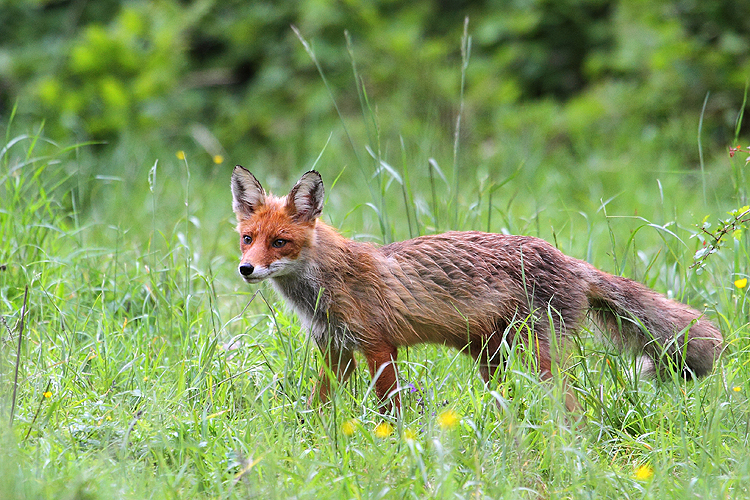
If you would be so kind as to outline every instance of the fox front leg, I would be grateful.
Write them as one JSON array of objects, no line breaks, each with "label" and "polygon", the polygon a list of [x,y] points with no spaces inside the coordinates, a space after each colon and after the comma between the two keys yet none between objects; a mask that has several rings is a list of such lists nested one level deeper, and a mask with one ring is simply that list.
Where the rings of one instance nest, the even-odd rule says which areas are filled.
[{"label": "fox front leg", "polygon": [[338,351],[331,349],[323,349],[324,360],[319,372],[319,376],[317,384],[317,390],[313,391],[308,402],[311,407],[313,405],[316,392],[320,403],[325,403],[329,400],[331,387],[331,377],[335,377],[339,383],[343,383],[350,377],[356,366],[356,361],[354,360],[352,352]]},{"label": "fox front leg", "polygon": [[401,412],[400,394],[398,390],[397,373],[395,362],[397,358],[397,351],[396,347],[388,345],[382,345],[374,349],[370,349],[364,352],[368,365],[371,376],[374,382],[375,391],[379,401],[381,413],[388,413],[394,405],[398,414]]}]

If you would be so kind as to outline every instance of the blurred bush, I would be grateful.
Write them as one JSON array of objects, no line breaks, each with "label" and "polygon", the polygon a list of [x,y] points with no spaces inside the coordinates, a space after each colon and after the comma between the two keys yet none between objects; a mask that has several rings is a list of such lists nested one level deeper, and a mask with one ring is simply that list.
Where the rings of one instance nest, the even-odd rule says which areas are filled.
[{"label": "blurred bush", "polygon": [[[312,142],[318,147],[339,123],[322,78],[290,27],[296,25],[315,52],[343,114],[362,114],[358,86],[363,84],[375,115],[389,117],[385,126],[406,137],[427,121],[449,142],[459,102],[462,33],[465,16],[470,18],[471,54],[466,78],[464,131],[483,146],[487,159],[503,153],[503,138],[533,133],[552,148],[563,147],[581,155],[601,141],[625,150],[646,142],[656,128],[674,139],[667,147],[695,149],[696,127],[705,96],[710,92],[704,120],[706,137],[723,147],[731,141],[750,71],[750,2],[725,0],[490,0],[479,1],[329,0],[177,0],[143,1],[7,0],[0,5],[0,116],[4,121],[17,103],[20,116],[45,121],[49,136],[112,141],[126,133],[149,140],[185,140],[189,135],[211,137],[206,147],[294,157],[295,151]],[[353,43],[348,48],[344,32],[348,32]],[[353,61],[361,82],[354,81]]]}]

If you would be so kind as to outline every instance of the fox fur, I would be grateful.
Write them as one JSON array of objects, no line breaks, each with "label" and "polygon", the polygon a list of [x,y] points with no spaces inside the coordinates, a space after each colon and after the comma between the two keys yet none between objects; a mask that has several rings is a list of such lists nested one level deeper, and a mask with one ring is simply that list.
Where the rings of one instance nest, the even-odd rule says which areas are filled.
[{"label": "fox fur", "polygon": [[232,176],[233,209],[237,217],[241,251],[239,274],[251,285],[267,279],[295,311],[323,353],[324,361],[317,393],[323,403],[329,398],[330,384],[327,369],[343,383],[355,369],[354,351],[360,351],[366,359],[382,408],[390,408],[390,400],[400,410],[396,363],[399,347],[428,342],[452,346],[470,355],[477,362],[483,380],[488,384],[503,366],[503,346],[518,344],[531,348],[541,379],[550,378],[557,347],[583,326],[589,312],[619,348],[643,355],[642,370],[653,375],[676,369],[689,378],[709,374],[722,349],[722,333],[698,311],[664,296],[635,281],[602,272],[586,262],[567,256],[539,238],[468,231],[425,236],[381,246],[349,240],[319,219],[325,198],[322,179],[317,171],[306,172],[284,198],[267,194],[251,172],[237,165]]}]

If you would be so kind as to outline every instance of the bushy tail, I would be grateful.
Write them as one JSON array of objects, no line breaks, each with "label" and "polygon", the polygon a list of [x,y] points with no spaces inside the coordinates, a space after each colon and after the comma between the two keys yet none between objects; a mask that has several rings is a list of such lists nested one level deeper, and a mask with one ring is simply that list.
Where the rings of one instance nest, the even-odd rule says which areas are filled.
[{"label": "bushy tail", "polygon": [[681,303],[671,300],[641,284],[626,278],[613,276],[591,267],[592,272],[589,285],[589,303],[595,319],[608,331],[613,341],[622,348],[645,354],[652,361],[641,366],[644,373],[654,372],[661,376],[670,370],[676,370],[688,378],[704,376],[710,372],[722,349],[723,338],[719,330],[699,312]]}]

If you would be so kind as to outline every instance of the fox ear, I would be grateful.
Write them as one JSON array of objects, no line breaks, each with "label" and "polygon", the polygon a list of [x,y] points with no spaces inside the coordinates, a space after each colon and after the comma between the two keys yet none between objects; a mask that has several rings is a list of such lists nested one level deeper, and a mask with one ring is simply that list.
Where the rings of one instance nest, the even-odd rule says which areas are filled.
[{"label": "fox ear", "polygon": [[313,170],[305,173],[291,190],[287,196],[286,207],[292,217],[299,221],[312,221],[319,217],[322,211],[324,200],[324,187],[322,179],[319,173]]},{"label": "fox ear", "polygon": [[248,170],[238,164],[234,169],[231,180],[231,186],[233,198],[233,209],[238,219],[248,218],[261,206],[265,203],[266,193],[257,179]]}]

